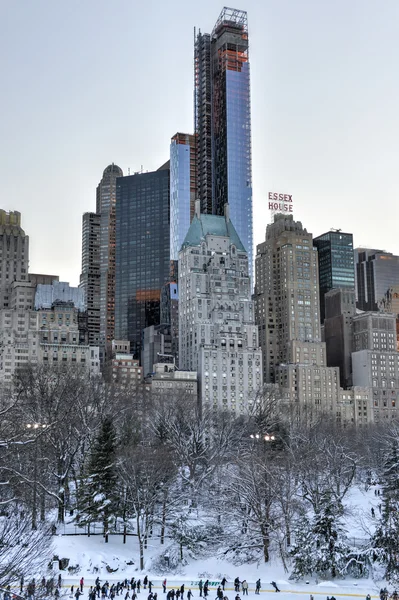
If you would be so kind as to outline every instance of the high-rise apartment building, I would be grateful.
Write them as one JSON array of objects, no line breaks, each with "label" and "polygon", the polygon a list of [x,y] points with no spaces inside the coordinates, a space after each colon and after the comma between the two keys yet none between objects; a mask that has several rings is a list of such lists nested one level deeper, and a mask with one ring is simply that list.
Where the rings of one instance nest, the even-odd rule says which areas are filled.
[{"label": "high-rise apartment building", "polygon": [[21,226],[21,215],[18,211],[10,212],[0,210],[0,308],[9,308],[11,300],[11,284],[15,281],[28,281],[29,251],[29,238],[25,233]]},{"label": "high-rise apartment building", "polygon": [[211,35],[199,32],[195,37],[194,57],[195,79],[195,131],[197,138],[197,152],[198,196],[201,202],[201,211],[208,214],[223,215],[225,203],[229,203],[231,219],[248,254],[249,272],[252,278],[253,231],[252,226],[252,188],[250,84],[247,12],[224,7],[214,27]]},{"label": "high-rise apartment building", "polygon": [[262,363],[257,330],[254,320],[254,312],[248,268],[248,255],[229,216],[229,204],[225,209],[225,217],[199,213],[201,204],[197,201],[195,214],[179,255],[179,367],[184,371],[198,371],[201,405],[208,408],[228,409],[240,414],[254,402],[255,394],[262,386]]},{"label": "high-rise apartment building", "polygon": [[272,224],[267,225],[265,242],[258,245],[255,264],[256,274],[255,294],[256,318],[260,334],[260,343],[263,353],[263,372],[265,381],[279,384],[283,398],[299,411],[306,408],[308,418],[312,419],[312,414],[321,411],[335,416],[340,391],[338,367],[326,367],[326,346],[321,340],[319,309],[318,265],[317,251],[313,246],[312,235],[303,228],[301,222],[295,222],[292,215],[276,214]]},{"label": "high-rise apartment building", "polygon": [[267,225],[265,242],[258,245],[255,264],[256,272],[255,298],[257,323],[260,329],[260,341],[263,352],[263,369],[265,381],[274,383],[276,375],[276,367],[283,363],[303,362],[304,342],[308,351],[309,357],[325,364],[325,349],[321,342],[319,307],[318,274],[317,252],[313,247],[312,235],[303,228],[301,222],[295,222],[292,215],[276,214],[272,224]]},{"label": "high-rise apartment building", "polygon": [[179,322],[179,305],[178,284],[174,282],[169,282],[162,288],[161,292],[160,323],[164,326],[169,327],[171,338],[171,354],[173,355],[176,366],[179,367],[179,354],[178,356],[179,344],[178,326]]},{"label": "high-rise apartment building", "polygon": [[399,406],[399,354],[396,348],[396,320],[395,315],[380,313],[367,312],[353,316],[353,351],[352,355],[353,385],[366,387],[370,389],[370,399],[372,407],[372,420],[378,422],[388,419],[397,418]]},{"label": "high-rise apartment building", "polygon": [[100,226],[101,216],[96,213],[92,213],[88,212],[83,214],[82,225],[82,270],[80,278],[80,288],[83,290],[88,320],[89,344],[95,346],[99,346],[100,342],[100,236]]},{"label": "high-rise apartment building", "polygon": [[327,365],[339,367],[341,385],[346,389],[352,386],[352,364],[351,357],[353,346],[353,325],[352,320],[356,313],[355,293],[354,289],[339,288],[331,290],[325,294],[325,304],[324,339],[326,344],[327,358]]},{"label": "high-rise apartment building", "polygon": [[360,248],[355,249],[356,295],[357,307],[364,311],[375,311],[380,309],[380,303],[384,301],[384,297],[389,289],[399,284],[399,257],[381,250]]},{"label": "high-rise apartment building", "polygon": [[320,305],[320,311],[321,323],[324,323],[325,313],[325,294],[331,290],[339,288],[344,289],[355,289],[354,253],[353,246],[353,235],[349,233],[344,233],[339,230],[332,230],[313,239],[313,243],[318,251],[319,279]]},{"label": "high-rise apartment building", "polygon": [[100,314],[100,344],[102,351],[106,354],[110,354],[112,341],[115,337],[115,257],[115,219],[116,185],[117,178],[123,176],[123,170],[113,163],[104,170],[102,178],[97,188],[96,197],[96,212],[100,217]]},{"label": "high-rise apartment building", "polygon": [[178,254],[190,225],[194,213],[197,189],[196,150],[196,136],[182,133],[176,133],[171,140],[170,151],[170,257],[171,261],[178,261]]},{"label": "high-rise apartment building", "polygon": [[160,321],[160,298],[162,286],[169,281],[170,255],[170,234],[169,207],[170,203],[169,162],[157,171],[122,177],[117,180],[116,225],[115,296],[115,329],[116,339],[129,340],[134,358],[140,359],[143,329],[151,325],[158,325]]}]

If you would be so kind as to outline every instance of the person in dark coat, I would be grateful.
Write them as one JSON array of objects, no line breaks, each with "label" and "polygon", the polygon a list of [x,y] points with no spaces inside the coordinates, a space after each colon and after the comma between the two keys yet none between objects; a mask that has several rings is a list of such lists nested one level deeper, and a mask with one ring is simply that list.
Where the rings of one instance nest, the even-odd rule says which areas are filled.
[{"label": "person in dark coat", "polygon": [[235,591],[235,592],[239,592],[239,590],[240,582],[239,577],[236,577],[234,581]]},{"label": "person in dark coat", "polygon": [[227,580],[224,576],[223,579],[221,581],[222,590],[225,591],[225,586],[227,582]]},{"label": "person in dark coat", "polygon": [[200,597],[202,597],[203,587],[203,583],[202,578],[199,582],[199,593]]},{"label": "person in dark coat", "polygon": [[191,600],[192,596],[193,598],[193,594],[190,588],[187,593],[187,600]]},{"label": "person in dark coat", "polygon": [[277,592],[281,592],[280,591],[275,581],[273,581],[272,580],[271,584],[274,588],[276,593]]},{"label": "person in dark coat", "polygon": [[217,598],[220,600],[224,599],[223,598],[223,589],[222,591],[221,586],[218,586],[217,593]]},{"label": "person in dark coat", "polygon": [[255,594],[259,594],[260,592],[261,586],[261,582],[260,578],[256,581],[255,588]]}]

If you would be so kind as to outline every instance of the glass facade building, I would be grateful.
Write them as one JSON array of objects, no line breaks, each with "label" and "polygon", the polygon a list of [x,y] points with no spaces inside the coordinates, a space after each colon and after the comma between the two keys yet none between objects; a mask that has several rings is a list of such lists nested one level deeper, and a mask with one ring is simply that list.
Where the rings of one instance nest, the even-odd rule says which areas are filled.
[{"label": "glass facade building", "polygon": [[210,36],[199,32],[195,44],[195,131],[197,135],[198,187],[202,213],[209,212],[209,189],[211,180],[212,206],[212,214],[223,215],[224,205],[229,202],[230,210],[230,217],[248,253],[249,271],[252,278],[253,246],[251,137],[250,72],[248,52],[248,37],[247,12],[224,7]]},{"label": "glass facade building", "polygon": [[170,255],[170,222],[169,215],[170,187],[169,182],[170,172],[168,163],[157,171],[129,176],[117,179],[116,194],[116,250],[115,273],[115,331],[116,339],[130,340],[131,351],[135,358],[140,358],[142,343],[142,332],[145,327],[160,324],[160,300],[161,288],[169,279]]},{"label": "glass facade building", "polygon": [[194,213],[194,208],[196,197],[196,159],[195,136],[190,134],[178,133],[172,138],[170,149],[170,259],[177,262],[179,251],[190,225],[191,219]]},{"label": "glass facade building", "polygon": [[320,299],[320,307],[321,323],[324,323],[325,313],[325,294],[331,290],[339,288],[348,289],[355,289],[354,251],[353,248],[353,235],[349,233],[345,233],[333,230],[314,238],[313,243],[318,251],[319,281]]},{"label": "glass facade building", "polygon": [[358,248],[355,251],[356,281],[356,296],[357,306],[360,310],[367,311],[375,311],[379,310],[381,302],[384,303],[384,299],[390,289],[399,285],[399,257],[381,250]]}]

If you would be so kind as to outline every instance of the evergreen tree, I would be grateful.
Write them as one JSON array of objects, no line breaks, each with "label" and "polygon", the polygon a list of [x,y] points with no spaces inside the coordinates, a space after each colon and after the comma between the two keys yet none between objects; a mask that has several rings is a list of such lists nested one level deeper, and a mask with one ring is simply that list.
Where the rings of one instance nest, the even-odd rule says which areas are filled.
[{"label": "evergreen tree", "polygon": [[341,524],[343,510],[341,502],[332,496],[329,492],[325,492],[322,498],[319,511],[311,519],[303,518],[295,533],[295,542],[291,552],[294,563],[293,576],[297,578],[313,574],[323,577],[335,577],[345,571],[348,556],[350,552],[345,532]]},{"label": "evergreen tree", "polygon": [[382,477],[383,499],[383,507],[380,521],[377,527],[373,540],[374,551],[378,561],[386,566],[385,576],[391,583],[399,583],[399,567],[398,563],[399,551],[399,464],[398,445],[395,439],[391,446],[384,464]]},{"label": "evergreen tree", "polygon": [[90,535],[90,524],[94,522],[102,522],[105,542],[108,542],[109,528],[115,520],[120,504],[118,490],[118,480],[116,472],[116,435],[111,417],[105,417],[101,425],[101,429],[90,454],[87,470],[82,482],[80,494],[80,508],[78,512],[78,520],[80,524],[88,525]]}]

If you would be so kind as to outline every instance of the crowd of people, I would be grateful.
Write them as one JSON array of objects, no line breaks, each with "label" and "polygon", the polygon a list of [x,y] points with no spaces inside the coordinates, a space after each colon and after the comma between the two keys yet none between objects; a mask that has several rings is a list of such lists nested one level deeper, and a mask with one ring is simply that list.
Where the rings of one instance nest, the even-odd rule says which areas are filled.
[{"label": "crowd of people", "polygon": [[[153,584],[147,575],[142,580],[134,577],[111,584],[106,580],[103,584],[98,576],[93,585],[88,589],[88,600],[115,600],[116,596],[123,596],[123,600],[138,600],[138,594],[144,591],[148,596],[142,600],[158,600],[158,593],[153,591]],[[41,596],[53,596],[56,600],[60,599],[62,583],[61,575],[59,573],[57,583],[54,578],[47,579],[43,577],[38,587],[34,578],[25,586],[24,578],[21,577],[19,595],[13,592],[10,586],[3,590],[2,600],[17,600],[23,596],[27,600],[34,600],[39,587]],[[194,595],[191,589],[185,590],[185,584],[167,590],[167,578],[162,580],[162,588],[167,600],[192,600]],[[233,582],[235,595],[234,600],[241,600],[240,593],[244,596],[248,596],[249,586],[247,580],[236,577]],[[209,579],[204,581],[200,579],[198,583],[199,597],[208,598],[211,587],[217,587],[214,582],[210,583]],[[81,577],[78,585],[70,585],[70,598],[77,600],[84,594],[84,577]],[[225,592],[228,581],[224,576],[216,590],[216,597],[211,600],[229,600]],[[379,595],[380,600],[399,600],[399,595],[396,590],[391,593],[385,588],[381,588]],[[255,594],[260,594],[262,585],[259,577],[255,584]],[[276,582],[271,580],[270,584],[276,592],[281,592]],[[327,600],[337,600],[334,596],[327,596]],[[372,600],[368,593],[365,600]],[[314,600],[312,593],[309,600]]]},{"label": "crowd of people", "polygon": [[[123,596],[123,600],[138,600],[138,596],[143,590],[148,596],[142,600],[158,600],[158,593],[153,591],[153,584],[147,575],[142,580],[134,577],[110,584],[107,580],[103,583],[98,576],[94,583],[87,591],[89,600],[115,600],[116,596]],[[190,600],[195,596],[190,588],[185,590],[185,584],[167,590],[167,582],[166,577],[162,582],[162,588],[167,600]],[[47,580],[43,577],[40,586],[42,596],[44,590],[49,597],[53,596],[56,600],[60,599],[62,584],[61,573],[57,581],[53,578]],[[36,595],[36,583],[33,579],[26,587],[22,576],[20,583],[20,595],[29,600],[34,600]],[[248,596],[249,585],[246,579],[242,580],[237,576],[234,581],[235,600],[241,600],[240,594]],[[84,593],[84,577],[81,578],[78,585],[72,584],[70,588],[70,599],[79,600]],[[210,583],[209,578],[203,582],[202,578],[198,583],[199,597],[207,598],[210,592],[210,588],[215,586],[214,582]],[[225,594],[225,587],[228,581],[224,576],[216,590],[216,598],[211,600],[230,600]],[[3,593],[3,600],[16,600],[10,588]],[[257,579],[255,586],[255,594],[259,594],[261,589],[261,580]],[[274,580],[271,584],[276,592],[280,591]],[[398,597],[392,600],[399,600]]]},{"label": "crowd of people", "polygon": [[[158,600],[158,594],[152,591],[153,584],[146,575],[143,580],[133,577],[110,585],[108,581],[102,583],[98,576],[95,582],[95,586],[89,586],[88,595],[89,600],[105,600],[107,599],[114,600],[116,596],[124,595],[124,600],[137,600],[139,594],[142,590],[148,593],[146,600]],[[166,594],[166,600],[191,600],[194,595],[190,587],[186,592],[185,584],[167,590],[167,579],[162,580],[162,589],[164,594]],[[234,589],[236,593],[234,600],[241,600],[240,593],[241,591],[243,596],[248,595],[249,585],[246,579],[241,580],[237,576],[234,581]],[[74,598],[78,600],[83,593],[84,583],[84,578],[82,577],[78,586],[71,585],[70,590],[70,598]],[[199,594],[200,597],[207,598],[210,592],[211,585],[208,579],[204,581],[202,579],[198,582]],[[229,600],[225,593],[225,587],[228,581],[224,576],[216,590],[216,600]],[[259,594],[261,589],[261,580],[257,579],[255,586],[255,594]],[[59,591],[57,592],[61,586],[61,577],[60,575],[55,595],[59,598]],[[276,591],[280,591],[274,581],[270,583]]]}]

